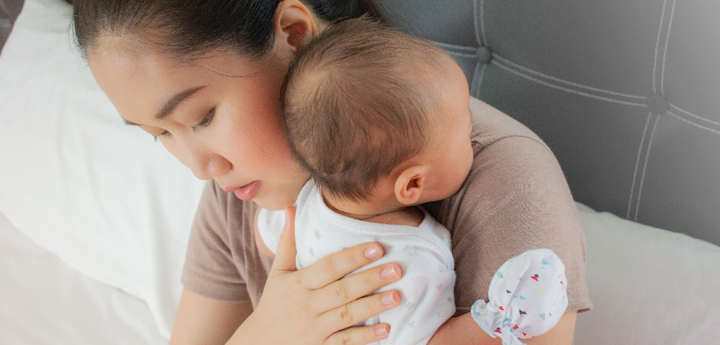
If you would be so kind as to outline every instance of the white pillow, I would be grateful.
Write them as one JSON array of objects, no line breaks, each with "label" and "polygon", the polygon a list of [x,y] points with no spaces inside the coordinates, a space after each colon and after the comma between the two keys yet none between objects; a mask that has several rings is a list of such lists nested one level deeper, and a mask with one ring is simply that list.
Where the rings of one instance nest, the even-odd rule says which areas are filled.
[{"label": "white pillow", "polygon": [[97,85],[73,44],[70,27],[72,8],[61,0],[27,0],[0,57],[0,209],[17,228],[42,247],[57,255],[72,267],[103,282],[120,288],[146,301],[154,315],[162,336],[169,336],[181,289],[179,281],[190,227],[204,183],[198,180],[160,145],[139,129],[124,125],[119,115]]},{"label": "white pillow", "polygon": [[587,244],[587,256],[586,275],[594,310],[578,315],[574,345],[632,344],[641,345],[674,344],[718,344],[717,328],[720,323],[720,247],[682,234],[654,228],[619,218],[609,213],[598,213],[586,206],[578,204]]}]

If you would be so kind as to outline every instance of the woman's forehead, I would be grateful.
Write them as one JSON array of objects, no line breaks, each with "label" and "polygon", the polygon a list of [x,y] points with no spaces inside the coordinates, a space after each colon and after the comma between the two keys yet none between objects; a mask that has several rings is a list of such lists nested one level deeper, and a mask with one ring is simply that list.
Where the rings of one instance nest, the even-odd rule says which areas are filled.
[{"label": "woman's forehead", "polygon": [[236,77],[250,76],[258,70],[256,63],[229,53],[217,52],[189,61],[181,61],[157,50],[145,49],[126,49],[117,41],[106,41],[88,54],[88,62],[97,82],[122,115],[156,113],[167,100],[188,89],[207,87],[221,92],[224,83],[234,80],[238,82]]},{"label": "woman's forehead", "polygon": [[214,74],[222,76],[245,76],[256,72],[263,64],[263,59],[251,59],[228,50],[217,49],[190,57],[177,57],[168,53],[166,49],[159,43],[153,43],[143,38],[133,39],[133,35],[115,36],[108,35],[99,39],[97,43],[92,50],[88,51],[88,62],[94,74],[99,69],[101,73],[111,72],[120,76],[124,73],[126,77],[145,78],[161,78],[161,82],[167,79],[190,78],[207,78],[206,74]]},{"label": "woman's forehead", "polygon": [[134,52],[127,51],[112,45],[104,47],[99,47],[88,53],[88,63],[95,78],[101,88],[111,100],[121,114],[143,112],[156,107],[152,100],[159,100],[167,93],[172,93],[174,88],[185,88],[197,78],[193,69],[182,65],[161,54]]}]

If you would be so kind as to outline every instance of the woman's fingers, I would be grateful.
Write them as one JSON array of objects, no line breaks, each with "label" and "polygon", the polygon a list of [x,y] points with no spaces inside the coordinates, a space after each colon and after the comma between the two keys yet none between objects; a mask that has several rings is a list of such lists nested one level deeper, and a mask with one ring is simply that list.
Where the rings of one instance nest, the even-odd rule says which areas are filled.
[{"label": "woman's fingers", "polygon": [[326,325],[332,329],[344,329],[352,326],[362,321],[372,317],[384,311],[394,308],[399,304],[401,297],[399,293],[395,290],[391,290],[366,297],[350,303],[341,306],[325,313],[318,320],[321,325]]},{"label": "woman's fingers", "polygon": [[280,237],[276,254],[269,276],[272,276],[280,272],[296,271],[296,263],[295,228],[294,224],[296,207],[292,206],[288,206],[285,210],[286,214],[285,224]]},{"label": "woman's fingers", "polygon": [[[347,304],[361,297],[366,296],[383,287],[398,280],[402,275],[402,271],[398,264],[393,263],[373,267],[361,272],[346,277],[314,292],[319,310],[331,310]],[[372,314],[367,317],[375,315],[376,314]]]},{"label": "woman's fingers", "polygon": [[328,256],[309,266],[300,271],[302,274],[301,281],[304,286],[310,289],[320,289],[336,281],[346,275],[380,258],[384,254],[382,246],[376,243],[365,243]]},{"label": "woman's fingers", "polygon": [[366,327],[357,327],[351,328],[335,333],[329,337],[325,343],[325,345],[363,345],[372,343],[387,338],[390,330],[390,326],[386,324],[380,324]]}]

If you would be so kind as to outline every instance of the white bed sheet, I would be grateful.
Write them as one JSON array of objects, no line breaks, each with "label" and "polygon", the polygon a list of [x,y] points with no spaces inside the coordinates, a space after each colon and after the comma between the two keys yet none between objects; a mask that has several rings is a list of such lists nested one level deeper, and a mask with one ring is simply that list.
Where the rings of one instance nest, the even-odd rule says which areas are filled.
[{"label": "white bed sheet", "polygon": [[191,172],[141,129],[127,126],[97,84],[73,43],[71,28],[72,7],[62,0],[27,0],[0,57],[0,211],[25,235],[41,247],[58,256],[71,267],[103,283],[117,287],[147,302],[163,335],[169,336],[181,290],[180,279],[190,227],[204,183],[193,176]]},{"label": "white bed sheet", "polygon": [[100,345],[154,345],[167,344],[169,340],[159,332],[147,303],[118,289],[91,278],[70,267],[57,256],[40,247],[9,223],[6,217],[0,212],[0,345]]},{"label": "white bed sheet", "polygon": [[717,329],[720,323],[720,247],[682,234],[655,228],[623,219],[606,212],[597,212],[579,203],[577,205],[587,244],[586,276],[591,298],[595,306],[592,311],[578,316],[574,345],[604,345],[627,344],[639,345],[720,344]]}]

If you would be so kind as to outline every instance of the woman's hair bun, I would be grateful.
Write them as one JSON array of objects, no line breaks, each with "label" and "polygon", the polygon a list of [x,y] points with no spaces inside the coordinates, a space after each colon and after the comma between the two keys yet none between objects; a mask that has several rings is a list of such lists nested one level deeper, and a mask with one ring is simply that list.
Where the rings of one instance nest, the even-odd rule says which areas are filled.
[{"label": "woman's hair bun", "polygon": [[[177,57],[188,58],[219,48],[229,49],[250,57],[257,57],[267,53],[273,44],[274,34],[273,19],[276,8],[282,0],[65,0],[73,4],[74,30],[78,46],[84,55],[94,48],[99,37],[106,34],[117,35],[135,35],[140,43],[143,38],[146,30],[153,30],[153,44],[160,42],[162,47],[169,53]],[[330,22],[359,17],[366,14],[380,21],[384,21],[380,6],[373,0],[300,0],[305,4],[321,19]]]}]

